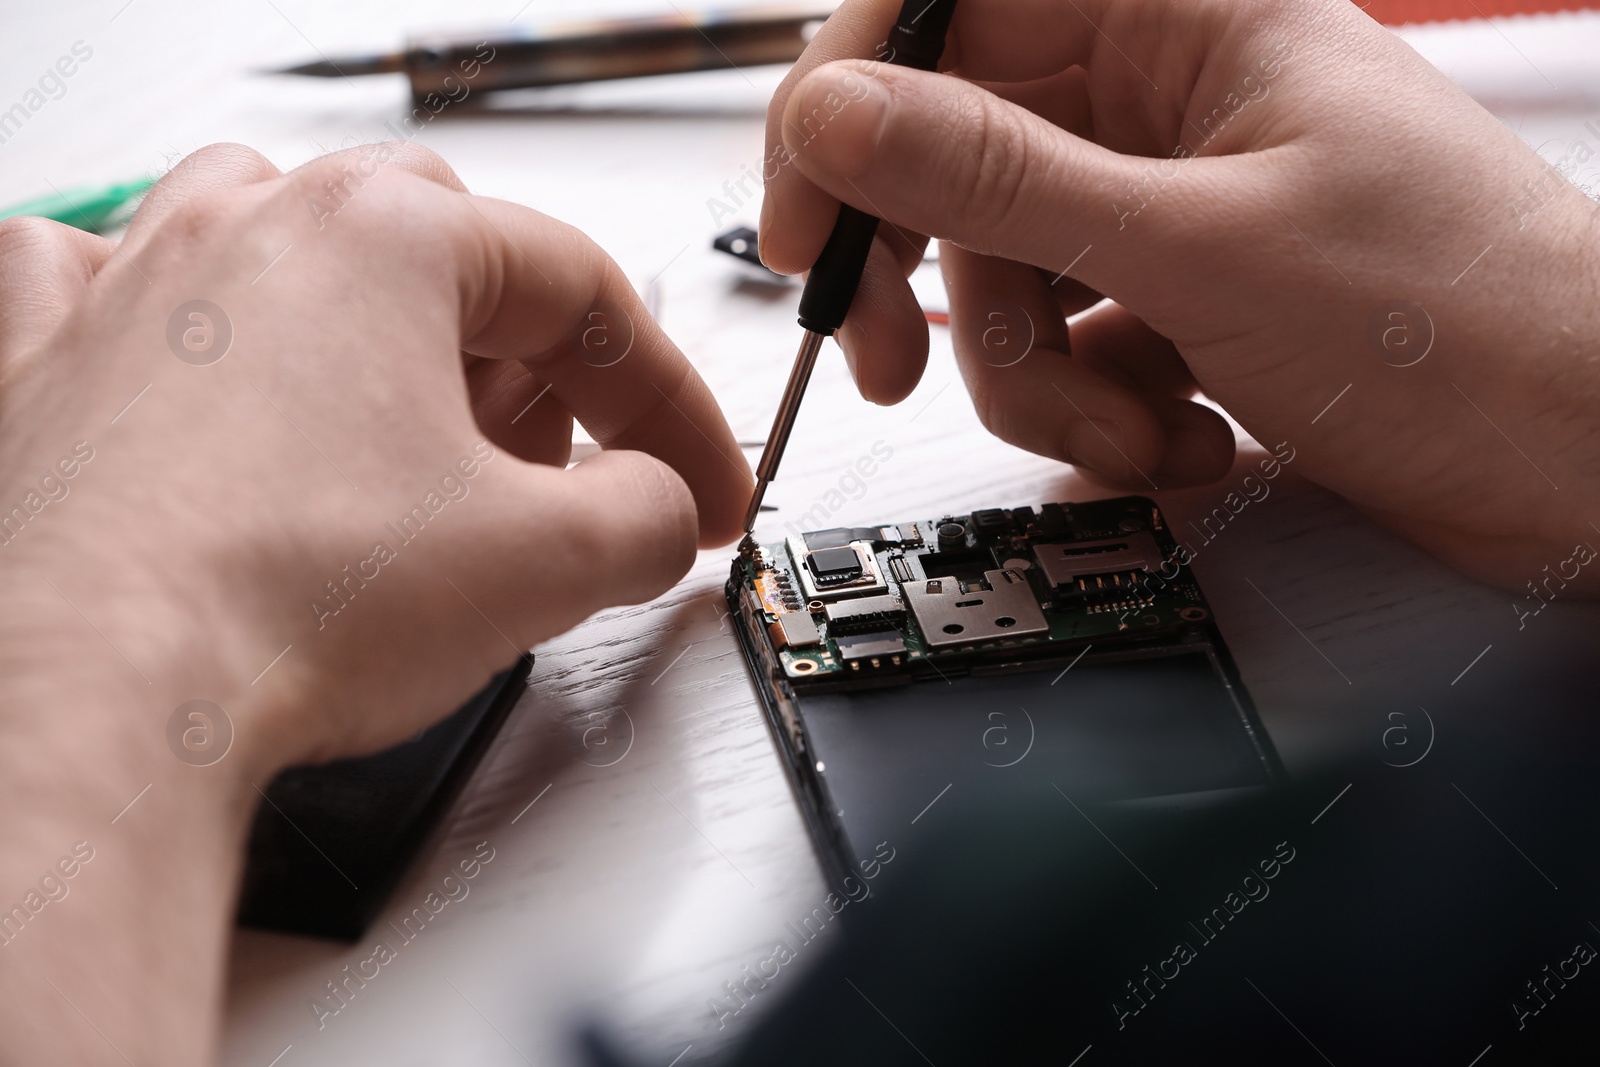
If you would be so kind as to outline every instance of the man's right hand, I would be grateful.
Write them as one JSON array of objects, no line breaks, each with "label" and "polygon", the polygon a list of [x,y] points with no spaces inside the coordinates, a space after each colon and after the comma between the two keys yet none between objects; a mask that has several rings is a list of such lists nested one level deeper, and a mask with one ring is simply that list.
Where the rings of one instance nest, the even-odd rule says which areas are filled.
[{"label": "man's right hand", "polygon": [[[895,403],[915,386],[926,356],[926,325],[905,281],[928,235],[941,238],[957,357],[983,423],[1009,443],[1072,463],[1100,481],[1146,490],[1214,481],[1229,468],[1234,438],[1223,418],[1191,398],[1201,389],[1265,444],[1290,443],[1298,469],[1471,574],[1515,588],[1596,532],[1582,506],[1600,491],[1600,454],[1591,432],[1600,404],[1596,206],[1403,42],[1342,0],[1174,5],[1148,0],[961,0],[939,75],[872,62],[899,10],[899,0],[846,0],[787,79],[770,107],[761,255],[777,271],[800,272],[815,261],[841,200],[886,219],[841,341],[865,397]],[[1065,318],[1103,295],[1112,299],[1068,328]],[[1578,581],[1600,591],[1600,570]]]}]

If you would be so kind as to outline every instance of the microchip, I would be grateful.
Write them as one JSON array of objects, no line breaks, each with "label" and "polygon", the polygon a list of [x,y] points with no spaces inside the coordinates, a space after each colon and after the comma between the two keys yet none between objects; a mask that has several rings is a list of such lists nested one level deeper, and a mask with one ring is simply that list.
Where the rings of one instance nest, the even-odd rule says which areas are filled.
[{"label": "microchip", "polygon": [[809,554],[807,564],[820,585],[854,581],[864,574],[863,562],[855,549],[848,547],[836,547],[817,550]]},{"label": "microchip", "polygon": [[787,542],[788,555],[793,563],[792,575],[801,587],[799,591],[803,601],[830,601],[849,596],[887,592],[887,585],[872,547],[872,542],[858,539],[844,545],[808,546],[799,535],[792,535]]}]

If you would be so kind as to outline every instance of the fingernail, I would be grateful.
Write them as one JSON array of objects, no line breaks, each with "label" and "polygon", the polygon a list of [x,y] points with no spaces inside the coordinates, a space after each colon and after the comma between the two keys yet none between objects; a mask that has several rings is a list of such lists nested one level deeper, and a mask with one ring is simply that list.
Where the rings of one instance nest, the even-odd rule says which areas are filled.
[{"label": "fingernail", "polygon": [[1111,477],[1126,477],[1130,472],[1131,466],[1124,454],[1125,447],[1124,432],[1116,422],[1090,419],[1074,426],[1067,434],[1066,445],[1069,458],[1074,465],[1084,466]]},{"label": "fingernail", "polygon": [[787,146],[794,152],[804,152],[807,158],[846,178],[858,177],[868,169],[885,126],[892,102],[890,93],[874,75],[852,67],[827,66],[814,71],[802,81],[786,110],[783,134]]}]

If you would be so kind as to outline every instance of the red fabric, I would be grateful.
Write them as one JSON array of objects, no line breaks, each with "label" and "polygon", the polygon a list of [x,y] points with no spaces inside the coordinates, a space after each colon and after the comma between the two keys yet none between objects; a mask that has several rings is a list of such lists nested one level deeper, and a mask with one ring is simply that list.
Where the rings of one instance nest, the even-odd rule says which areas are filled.
[{"label": "red fabric", "polygon": [[1375,20],[1388,24],[1416,23],[1492,17],[1583,9],[1600,6],[1591,0],[1372,0],[1360,6]]}]

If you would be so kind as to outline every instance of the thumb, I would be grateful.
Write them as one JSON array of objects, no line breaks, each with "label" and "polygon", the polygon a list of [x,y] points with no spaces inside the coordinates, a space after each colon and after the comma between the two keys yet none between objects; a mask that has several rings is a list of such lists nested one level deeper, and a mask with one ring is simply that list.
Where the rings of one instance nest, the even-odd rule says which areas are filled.
[{"label": "thumb", "polygon": [[[841,61],[820,66],[804,78],[789,98],[782,128],[786,147],[803,175],[836,197],[908,229],[949,240],[971,250],[1056,271],[1070,268],[1087,247],[1117,239],[1118,256],[1089,256],[1072,275],[1104,293],[1114,294],[1122,280],[1150,284],[1150,256],[1171,252],[1174,235],[1191,227],[1128,226],[1131,198],[1149,180],[1140,168],[1182,162],[1186,169],[1223,161],[1198,159],[1162,160],[1123,156],[1078,137],[979,86],[956,77],[864,61]],[[1161,189],[1174,208],[1184,189]]]},{"label": "thumb", "polygon": [[474,602],[524,649],[576,625],[595,611],[615,606],[648,602],[681,579],[695,559],[698,524],[694,499],[682,478],[666,464],[640,451],[604,451],[567,470],[514,461],[468,544],[458,545],[456,567]]}]

